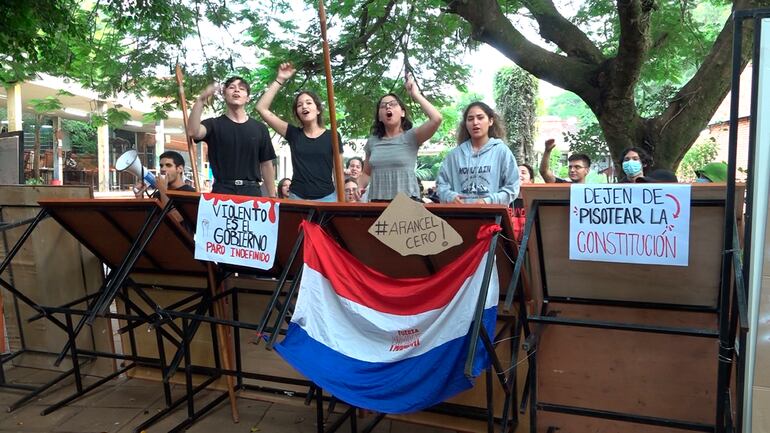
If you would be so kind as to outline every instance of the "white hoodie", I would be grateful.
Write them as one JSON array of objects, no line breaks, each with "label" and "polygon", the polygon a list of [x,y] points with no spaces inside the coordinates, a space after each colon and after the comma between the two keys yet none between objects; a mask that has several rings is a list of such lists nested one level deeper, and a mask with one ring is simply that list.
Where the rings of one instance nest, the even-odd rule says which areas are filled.
[{"label": "white hoodie", "polygon": [[484,199],[485,203],[509,205],[518,195],[520,183],[517,163],[512,152],[502,140],[491,137],[478,153],[474,153],[470,140],[463,142],[450,152],[442,164],[437,180],[437,193],[442,203],[451,203],[458,195],[465,199]]}]

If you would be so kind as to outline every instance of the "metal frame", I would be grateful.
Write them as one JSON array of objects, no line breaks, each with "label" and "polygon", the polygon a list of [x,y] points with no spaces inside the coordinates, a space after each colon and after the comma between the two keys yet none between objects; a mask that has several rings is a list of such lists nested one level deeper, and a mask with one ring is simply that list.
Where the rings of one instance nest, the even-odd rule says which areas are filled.
[{"label": "metal frame", "polygon": [[[39,313],[30,319],[30,321],[45,317],[53,324],[71,335],[64,324],[54,317],[48,316],[42,306],[24,294],[15,287],[11,263],[38,225],[49,216],[45,210],[40,210],[35,217],[9,223],[4,222],[2,211],[5,207],[16,208],[39,208],[34,205],[3,205],[0,209],[0,230],[3,236],[3,243],[6,254],[4,259],[0,265],[0,285],[13,295],[14,310],[19,311],[19,300]],[[51,356],[59,354],[52,352],[28,349],[26,345],[21,316],[17,313],[17,324],[21,345],[20,349],[11,353],[0,356],[0,388],[7,388],[30,392],[9,405],[8,412],[14,411],[70,376],[74,376],[78,389],[82,388],[80,369],[81,365],[76,355],[72,360],[72,367],[62,372],[51,380],[39,386],[8,383],[5,377],[5,364],[12,361],[21,355],[31,353]],[[5,231],[25,226],[27,226],[17,242],[9,249]],[[10,282],[5,280],[1,276],[8,269]],[[90,296],[86,296],[74,302],[81,302]],[[85,362],[90,361],[94,357],[86,356]]]},{"label": "metal frame", "polygon": [[[486,300],[487,290],[481,290],[475,309],[471,340],[471,347],[466,358],[465,373],[469,377],[475,354],[475,348],[480,338],[490,356],[495,373],[506,395],[503,416],[500,421],[502,433],[508,431],[510,422],[515,428],[518,419],[513,409],[512,421],[509,417],[509,406],[515,406],[515,370],[507,378],[494,348],[493,343],[488,333],[481,325],[480,320]],[[283,286],[278,286],[258,328],[259,333],[272,330],[266,347],[271,350],[281,332],[281,324],[287,321],[287,313],[293,309],[292,300],[295,296],[301,277],[301,269],[293,281],[282,303],[279,299]],[[336,215],[363,216],[381,212],[381,209],[371,210],[352,209],[327,211],[319,210],[319,224],[325,227]],[[494,432],[495,422],[493,403],[493,376],[489,368],[486,372],[487,396],[486,394],[487,406],[484,417],[487,421],[487,429],[489,433]],[[350,407],[327,431],[319,427],[319,433],[334,433],[349,419],[352,433],[358,431],[356,423],[356,407]],[[496,233],[491,241],[482,282],[482,287],[488,287],[491,278],[499,233]],[[478,214],[465,210],[459,210],[450,216],[457,218],[479,218]],[[270,327],[267,326],[272,309],[282,305],[279,314]],[[370,432],[385,415],[378,414],[372,422],[361,432]],[[512,341],[512,357],[515,362],[517,352]],[[495,218],[495,224],[501,225],[501,218],[498,214]],[[321,388],[314,385],[318,394],[322,393]],[[432,263],[427,263],[427,268],[433,269]],[[322,426],[320,417],[317,425]],[[518,331],[514,325],[514,334]]]},{"label": "metal frame", "polygon": [[[133,429],[137,433],[147,429],[185,402],[188,416],[168,432],[179,432],[185,430],[199,419],[203,417],[228,397],[228,392],[224,392],[215,399],[201,408],[196,409],[195,394],[209,386],[216,379],[223,376],[233,376],[236,380],[233,391],[248,390],[265,390],[242,382],[244,378],[261,380],[309,387],[308,395],[313,395],[312,382],[243,371],[239,337],[241,329],[253,330],[258,332],[273,331],[263,325],[239,321],[238,298],[240,293],[256,293],[256,290],[234,287],[227,290],[220,291],[214,296],[208,296],[195,306],[181,310],[174,304],[164,307],[157,307],[155,312],[160,319],[157,326],[171,323],[175,320],[182,320],[181,339],[179,349],[170,363],[161,367],[165,384],[178,369],[184,370],[186,395],[171,404],[167,401],[168,411],[154,416]],[[191,365],[189,346],[202,323],[211,324],[213,349],[215,356],[215,368]],[[218,348],[214,324],[234,329],[235,370],[222,368],[217,352]],[[215,285],[224,282],[235,270],[240,274],[254,276],[264,280],[264,275],[258,270],[247,268],[220,265],[215,267]],[[277,297],[288,278],[290,270],[299,252],[302,241],[301,231],[289,257],[276,283],[276,289],[270,293]],[[213,304],[224,299],[230,299],[232,320],[214,317]],[[196,387],[192,381],[192,374],[204,374],[211,375],[210,379]],[[270,307],[266,309],[262,322],[266,322],[271,310],[282,305],[271,299]],[[314,219],[315,212],[311,210],[306,219]],[[176,197],[171,197],[168,206],[174,206]],[[323,416],[318,426],[323,429]],[[179,367],[183,360],[185,367]],[[273,392],[284,392],[280,389]]]},{"label": "metal frame", "polygon": [[[186,361],[184,365],[189,365],[189,345],[199,325],[205,323],[233,328],[233,334],[239,336],[241,329],[256,331],[258,336],[266,337],[266,348],[271,349],[279,334],[283,333],[282,325],[287,322],[287,314],[294,308],[292,303],[301,279],[301,267],[294,277],[287,291],[283,291],[289,272],[301,250],[305,234],[301,230],[287,262],[278,278],[259,323],[249,323],[238,319],[238,298],[241,293],[253,293],[268,294],[263,291],[233,287],[217,294],[210,302],[225,298],[230,299],[232,320],[217,318],[200,311],[182,311],[172,306],[155,311],[164,321],[183,320],[182,351]],[[239,338],[235,338],[235,370],[218,369],[218,373],[237,377],[236,391],[254,389],[265,391],[264,387],[255,387],[243,382],[244,378],[308,386],[305,403],[316,401],[317,433],[331,433],[336,431],[348,421],[352,431],[358,431],[357,408],[349,407],[328,427],[324,428],[325,419],[333,412],[337,401],[333,396],[325,397],[321,388],[309,381],[283,378],[243,371]],[[506,408],[501,423],[503,433],[517,423],[515,387],[515,372],[507,378],[496,355],[489,334],[477,328],[478,336],[492,356],[498,379],[506,393]],[[216,402],[196,410],[191,379],[191,373],[207,369],[193,366],[185,371],[188,396],[183,400],[187,403],[187,418],[173,428],[172,432],[180,431],[188,427],[225,399],[226,394],[219,396]],[[494,378],[489,369],[486,376],[487,386],[487,408],[470,417],[487,420],[488,431],[493,432],[497,420],[494,416],[491,384]],[[376,210],[326,211],[321,209],[308,214],[306,221],[318,220],[323,224],[328,223],[336,215],[358,215],[379,213],[381,209]],[[370,433],[385,416],[378,413],[361,431]],[[452,217],[478,218],[478,214],[465,210],[458,210]],[[491,274],[494,254],[489,255],[484,283],[488,284]],[[145,429],[161,418],[157,415],[134,429],[137,433]],[[513,360],[517,358],[517,340],[510,343]],[[237,268],[241,274],[260,276],[253,270]],[[482,291],[477,306],[483,309],[486,291]],[[217,271],[225,279],[229,268],[220,266]],[[517,338],[520,327],[513,323],[509,325]],[[323,405],[324,400],[329,401],[328,410],[325,416]],[[464,406],[451,405],[453,411],[464,410]],[[497,246],[493,241],[489,253],[494,253]],[[440,412],[444,411],[440,405],[430,410]],[[500,216],[496,216],[496,222],[500,224]],[[273,312],[278,312],[277,316],[273,317]]]},{"label": "metal frame", "polygon": [[[753,176],[756,151],[756,122],[758,106],[758,82],[761,58],[760,54],[761,20],[770,17],[770,8],[735,11],[732,16],[734,24],[728,159],[728,199],[734,204],[735,196],[735,177],[737,169],[737,151],[738,131],[742,42],[745,20],[753,20],[753,30],[754,34],[752,56],[753,71],[751,89],[750,121],[743,243],[741,251],[737,227],[729,222],[726,214],[725,229],[734,235],[729,238],[725,235],[725,253],[723,259],[723,269],[730,266],[733,271],[734,285],[733,290],[731,316],[738,318],[720,323],[720,329],[724,328],[727,334],[725,339],[720,342],[720,355],[719,382],[728,388],[722,396],[725,408],[718,415],[718,432],[727,431],[743,432],[743,418],[745,371],[747,335],[749,330],[748,309],[750,262],[743,263],[742,257],[751,255],[751,237],[754,194]],[[731,400],[729,392],[733,363],[736,369],[734,378],[737,385],[737,395]],[[737,415],[734,420],[730,409],[734,409]]]},{"label": "metal frame", "polygon": [[[138,427],[149,426],[171,413],[180,405],[186,402],[190,405],[196,394],[218,379],[223,375],[216,349],[217,337],[212,328],[212,341],[215,358],[215,368],[201,367],[187,364],[182,368],[186,375],[203,374],[211,376],[180,399],[172,401],[168,379],[177,368],[168,365],[165,358],[164,341],[169,341],[183,354],[190,340],[178,326],[160,314],[163,309],[138,285],[131,280],[130,273],[166,216],[174,207],[170,203],[162,208],[157,206],[150,208],[144,221],[126,256],[119,265],[110,271],[98,291],[60,306],[51,307],[37,304],[0,278],[1,285],[39,313],[29,318],[30,322],[45,318],[67,333],[68,338],[54,365],[58,365],[65,356],[73,359],[73,367],[42,387],[29,387],[33,392],[12,405],[10,410],[14,410],[70,375],[75,377],[75,392],[44,409],[41,414],[46,416],[135,367],[144,366],[158,368],[164,373],[163,390],[166,407]],[[129,334],[128,353],[120,354],[81,349],[75,344],[79,332],[97,316],[112,319],[125,320],[128,324],[116,332]],[[128,365],[88,386],[83,385],[79,359],[92,360],[99,357],[129,361]],[[134,330],[143,324],[153,326],[156,331],[159,353],[157,358],[138,356]],[[182,287],[194,293],[164,308],[212,309],[211,297],[206,290]],[[0,274],[7,267],[41,220],[49,216],[57,217],[43,208],[38,214],[0,266]],[[108,307],[116,297],[123,301],[125,310],[123,314],[109,312]],[[130,292],[136,293],[153,310],[147,312],[130,299]],[[97,252],[62,221],[57,221],[93,253]],[[18,355],[17,353],[0,359],[0,366]],[[0,226],[2,230],[20,226],[21,222]],[[132,237],[127,233],[121,232],[130,242]],[[85,309],[76,308],[85,303]],[[203,413],[215,405],[210,404]],[[72,320],[79,316],[77,324]]]},{"label": "metal frame", "polygon": [[[154,303],[142,287],[131,280],[130,275],[134,266],[174,203],[173,198],[167,206],[149,211],[146,219],[123,261],[110,272],[99,292],[58,307],[39,307],[38,312],[32,319],[53,318],[69,337],[64,350],[65,355],[81,359],[85,357],[103,357],[130,361],[128,365],[119,371],[89,386],[82,385],[78,368],[72,372],[76,377],[76,389],[74,393],[46,409],[43,414],[51,413],[106,383],[116,376],[139,365],[159,368],[163,376],[163,389],[166,408],[134,428],[136,432],[143,431],[185,404],[188,416],[170,431],[183,431],[227,398],[227,393],[222,393],[212,402],[198,409],[195,403],[196,395],[222,376],[233,376],[237,379],[236,390],[255,389],[252,385],[243,383],[245,378],[297,385],[308,386],[306,403],[317,402],[318,433],[335,431],[347,421],[357,430],[357,408],[349,408],[329,428],[324,429],[325,417],[332,413],[336,402],[335,397],[324,397],[321,389],[308,381],[283,378],[243,371],[239,339],[235,339],[235,366],[233,370],[222,368],[219,357],[215,356],[215,368],[192,365],[190,361],[190,345],[200,324],[224,325],[233,328],[237,336],[242,328],[271,334],[270,347],[280,333],[287,314],[292,308],[292,299],[298,287],[301,271],[295,275],[288,293],[281,293],[302,245],[303,237],[299,236],[271,294],[270,304],[258,324],[241,321],[238,316],[238,298],[241,293],[258,292],[256,290],[234,287],[214,295],[198,289],[190,289],[192,294],[177,302],[164,306]],[[467,416],[487,421],[488,431],[492,432],[499,421],[503,425],[502,431],[506,431],[517,422],[515,387],[515,372],[507,377],[495,353],[491,336],[481,329],[478,320],[476,333],[492,357],[496,375],[506,394],[506,407],[502,420],[495,418],[492,405],[494,376],[489,369],[485,379],[487,383],[487,409],[469,411],[463,406],[447,405]],[[118,332],[129,334],[128,354],[123,355],[84,350],[75,344],[75,338],[90,319],[97,316],[128,321]],[[143,324],[155,327],[159,353],[158,358],[138,356],[134,330]],[[185,374],[186,394],[182,397],[172,401],[168,381],[179,369]],[[226,298],[231,300],[232,320],[216,318],[211,310],[213,303]],[[484,283],[488,284],[491,277],[493,260],[497,245],[495,236],[486,265]],[[328,222],[336,215],[347,214],[343,211],[314,212],[305,217],[310,220],[320,218]],[[177,356],[169,361],[161,348],[166,340],[177,346]],[[123,301],[125,312],[112,314],[105,308],[117,297]],[[468,210],[458,210],[451,217],[468,218],[479,218],[478,214]],[[150,305],[150,310],[144,311],[131,300],[132,293]],[[385,415],[377,415],[362,431],[372,431]],[[192,374],[202,374],[208,376],[204,383],[193,387]],[[225,280],[233,268],[218,267],[218,280]],[[379,213],[380,209],[358,209],[352,213]],[[520,328],[513,322],[505,326],[512,329],[517,338]],[[483,309],[486,291],[481,292],[477,305]],[[510,343],[513,360],[517,358],[516,341]],[[212,348],[216,355],[217,337],[212,333]],[[324,415],[323,400],[329,401],[328,413]],[[430,410],[441,412],[447,410],[441,405]],[[255,387],[262,391],[283,392],[262,387]],[[249,269],[237,268],[238,272],[249,274]],[[500,225],[501,215],[494,215],[496,222]],[[174,324],[174,320],[181,321],[181,329]],[[508,244],[501,244],[507,251],[512,249]],[[84,246],[89,247],[84,239],[78,239]],[[280,314],[271,318],[273,310]]]},{"label": "metal frame", "polygon": [[[524,346],[528,356],[529,364],[526,395],[522,399],[529,400],[530,416],[530,432],[535,433],[537,428],[538,411],[554,412],[641,424],[669,427],[695,431],[724,432],[728,423],[725,409],[729,395],[729,380],[723,378],[724,373],[729,375],[729,368],[733,363],[733,347],[727,347],[724,342],[733,341],[738,323],[746,323],[745,301],[741,302],[741,289],[731,282],[731,274],[742,275],[739,261],[740,254],[732,253],[741,250],[734,230],[725,233],[723,260],[728,260],[722,271],[718,301],[715,308],[701,306],[587,298],[569,298],[550,296],[547,289],[546,264],[541,240],[539,208],[543,206],[568,206],[569,200],[534,200],[528,213],[522,245],[527,245],[533,232],[537,233],[538,255],[535,259],[539,261],[543,290],[543,303],[541,311],[535,314],[521,314],[521,325],[527,337]],[[719,373],[714,425],[671,419],[556,404],[540,401],[537,392],[537,352],[542,326],[572,326],[706,338],[717,339],[721,343],[718,359]],[[679,311],[683,314],[692,313],[710,313],[718,316],[720,325],[717,329],[677,327],[557,317],[549,313],[549,305],[560,303],[611,306],[621,308],[638,308]],[[731,228],[736,225],[734,210],[734,184],[732,190],[728,189],[728,200],[692,200],[692,206],[724,206],[726,211],[726,222]],[[519,287],[509,287],[506,299],[506,307],[510,309],[515,297],[519,300],[520,311],[525,311],[523,289]],[[528,253],[521,250],[514,271],[514,279],[518,278],[524,261]],[[746,328],[742,324],[739,329],[745,339]],[[738,358],[739,371],[742,371],[743,360]]]}]

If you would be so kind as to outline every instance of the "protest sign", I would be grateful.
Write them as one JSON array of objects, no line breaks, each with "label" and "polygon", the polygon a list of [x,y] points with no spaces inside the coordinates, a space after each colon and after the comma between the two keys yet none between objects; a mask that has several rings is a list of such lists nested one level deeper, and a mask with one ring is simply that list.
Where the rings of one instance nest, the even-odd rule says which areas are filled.
[{"label": "protest sign", "polygon": [[369,233],[391,248],[398,252],[403,256],[412,255],[421,255],[425,256],[439,253],[454,246],[462,243],[462,238],[446,221],[431,213],[420,203],[413,200],[402,193],[398,193],[391,203],[369,229]]},{"label": "protest sign", "polygon": [[199,204],[197,226],[195,240],[195,259],[203,260],[261,269],[272,269],[277,244],[279,217],[279,202],[266,198],[216,194],[202,194]]},{"label": "protest sign", "polygon": [[570,235],[569,256],[571,260],[577,260],[682,266],[687,266],[689,255],[690,185],[674,184],[648,184],[572,185],[570,200]]}]

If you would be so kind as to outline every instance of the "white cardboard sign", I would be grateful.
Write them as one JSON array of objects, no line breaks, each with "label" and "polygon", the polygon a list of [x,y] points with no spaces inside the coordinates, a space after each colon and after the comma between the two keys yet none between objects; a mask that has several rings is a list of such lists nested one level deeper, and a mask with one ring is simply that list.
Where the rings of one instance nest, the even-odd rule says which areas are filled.
[{"label": "white cardboard sign", "polygon": [[203,260],[261,269],[271,269],[274,262],[278,235],[279,213],[279,202],[268,198],[218,194],[202,194],[199,202],[197,226],[195,240],[195,259]]},{"label": "white cardboard sign", "polygon": [[569,259],[574,260],[680,266],[688,266],[691,187],[687,184],[675,184],[647,183],[643,184],[575,184],[571,185],[570,214]]}]

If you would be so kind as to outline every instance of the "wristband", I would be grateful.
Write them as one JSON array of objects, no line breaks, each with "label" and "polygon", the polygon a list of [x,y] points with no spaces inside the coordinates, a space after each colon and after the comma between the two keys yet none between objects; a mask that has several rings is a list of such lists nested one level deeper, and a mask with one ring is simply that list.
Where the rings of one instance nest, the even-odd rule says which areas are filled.
[{"label": "wristband", "polygon": [[286,83],[284,81],[283,83],[281,82],[277,79],[273,80],[281,86],[282,86]]}]

